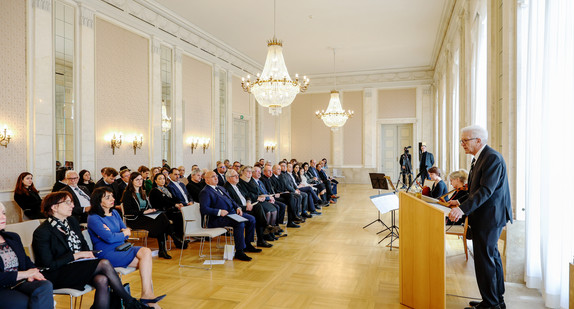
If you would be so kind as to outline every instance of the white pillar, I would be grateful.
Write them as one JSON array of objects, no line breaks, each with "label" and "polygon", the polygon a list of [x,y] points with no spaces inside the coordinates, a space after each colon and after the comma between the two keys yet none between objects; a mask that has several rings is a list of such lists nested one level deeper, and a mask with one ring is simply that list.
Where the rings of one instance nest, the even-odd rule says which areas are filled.
[{"label": "white pillar", "polygon": [[377,133],[378,95],[377,89],[372,88],[365,88],[363,92],[363,143],[364,147],[363,152],[363,163],[365,168],[376,168],[377,150]]},{"label": "white pillar", "polygon": [[176,47],[174,51],[174,61],[173,65],[174,69],[174,77],[172,86],[173,90],[173,109],[172,128],[173,132],[172,137],[172,157],[173,167],[183,165],[183,113],[184,115],[183,107],[182,74],[182,50]]},{"label": "white pillar", "polygon": [[162,94],[161,71],[161,41],[155,37],[151,37],[150,69],[150,80],[151,84],[150,91],[150,100],[149,104],[150,108],[149,123],[150,121],[149,132],[149,136],[150,166],[161,166],[162,158]]},{"label": "white pillar", "polygon": [[34,175],[34,181],[38,189],[49,189],[55,180],[54,173],[55,160],[54,155],[54,68],[52,12],[52,0],[34,0],[29,2],[28,13],[28,43],[29,96],[30,100],[29,105],[29,137],[28,168]]}]

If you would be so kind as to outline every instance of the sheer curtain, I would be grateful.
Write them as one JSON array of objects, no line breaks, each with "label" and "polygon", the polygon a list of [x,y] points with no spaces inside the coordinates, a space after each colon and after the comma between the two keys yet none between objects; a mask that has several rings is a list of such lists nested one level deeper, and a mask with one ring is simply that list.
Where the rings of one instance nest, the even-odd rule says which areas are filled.
[{"label": "sheer curtain", "polygon": [[521,50],[519,64],[523,68],[525,76],[519,79],[519,108],[524,108],[524,120],[519,126],[518,134],[522,134],[525,152],[523,169],[525,174],[526,244],[526,259],[525,280],[528,287],[541,289],[547,308],[568,308],[569,265],[574,255],[574,208],[570,193],[574,184],[571,158],[574,153],[574,130],[571,125],[574,118],[574,18],[574,0],[540,0],[538,1],[523,1],[518,13],[528,28],[519,29],[519,40],[525,40],[526,50]]}]

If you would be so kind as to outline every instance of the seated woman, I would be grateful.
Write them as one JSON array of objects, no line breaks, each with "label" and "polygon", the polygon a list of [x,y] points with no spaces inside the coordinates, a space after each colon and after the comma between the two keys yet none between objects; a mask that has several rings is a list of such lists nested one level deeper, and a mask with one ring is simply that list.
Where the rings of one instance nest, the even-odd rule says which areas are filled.
[{"label": "seated woman", "polygon": [[24,212],[25,217],[26,215],[30,220],[37,219],[44,219],[45,217],[41,209],[41,204],[42,200],[37,189],[35,187],[33,181],[33,175],[28,172],[24,172],[19,175],[17,180],[14,192],[14,199],[19,206]]},{"label": "seated woman", "polygon": [[[449,177],[450,183],[455,190],[453,194],[449,197],[445,198],[446,201],[455,200],[459,202],[459,204],[465,201],[468,197],[468,188],[466,183],[468,178],[468,174],[466,170],[462,169],[463,170],[456,171],[450,174]],[[463,225],[466,217],[464,214],[457,222],[453,222],[447,218],[447,224]]]},{"label": "seated woman", "polygon": [[441,177],[442,175],[441,170],[437,167],[431,167],[428,171],[430,177],[433,182],[434,180],[434,182],[431,188],[430,195],[433,198],[437,198],[447,193],[447,189],[446,185],[442,179]]},{"label": "seated woman", "polygon": [[144,180],[143,186],[146,193],[147,194],[149,195],[150,192],[153,187],[153,183],[152,181],[153,177],[154,176],[150,177],[150,171],[148,167],[143,165],[141,165],[138,169],[138,171],[142,176]]},{"label": "seated woman", "polygon": [[[164,174],[159,173],[155,175],[153,182],[154,182],[152,190],[150,191],[149,200],[152,208],[163,211],[172,222],[172,228],[180,239],[183,238],[183,218],[180,210],[183,205],[165,186],[166,183]],[[187,239],[182,245],[181,241],[174,239],[175,246],[180,249],[187,249],[188,241]]]},{"label": "seated woman", "polygon": [[80,171],[79,176],[79,185],[82,185],[89,189],[90,194],[94,191],[95,185],[94,181],[91,179],[91,175],[89,171],[84,169],[85,170]]},{"label": "seated woman", "polygon": [[196,168],[191,171],[189,182],[186,186],[186,188],[194,201],[198,201],[199,199],[199,193],[205,186],[205,180],[201,177],[203,177],[204,172],[198,168]]},{"label": "seated woman", "polygon": [[151,249],[144,247],[132,247],[125,251],[114,250],[124,243],[131,234],[131,230],[126,227],[119,214],[114,208],[114,199],[112,190],[107,187],[101,187],[94,191],[90,198],[91,207],[88,218],[88,230],[95,250],[102,251],[96,255],[99,258],[107,259],[111,263],[113,267],[134,267],[138,268],[140,272],[142,288],[141,293],[141,301],[145,303],[156,303],[166,295],[155,298],[153,289],[152,276],[152,260]]},{"label": "seated woman", "polygon": [[18,234],[5,231],[6,223],[6,212],[4,206],[0,203],[0,308],[15,309],[35,309],[52,308],[54,305],[52,283],[46,279],[26,254],[20,238]]},{"label": "seated woman", "polygon": [[42,203],[42,208],[48,219],[41,224],[34,232],[32,246],[35,254],[37,266],[47,268],[43,272],[44,277],[52,282],[54,289],[67,288],[82,290],[87,283],[95,288],[94,302],[92,308],[101,309],[110,308],[110,287],[118,296],[124,300],[126,308],[144,308],[149,307],[129,295],[124,288],[121,281],[110,262],[104,259],[96,259],[83,237],[79,224],[72,215],[73,205],[71,193],[64,191],[47,194]]},{"label": "seated woman", "polygon": [[[306,175],[305,174],[305,170],[298,165],[300,164],[294,164],[293,167],[293,175],[295,179],[298,186],[308,187],[310,186],[314,188],[316,194],[319,198],[319,201],[315,207],[319,209],[323,206],[328,206],[329,204],[328,200],[325,193],[326,193],[325,187],[323,183],[317,183],[313,184],[309,183]],[[307,164],[307,169],[309,164],[305,163],[303,164]]]},{"label": "seated woman", "polygon": [[122,202],[124,207],[126,222],[129,227],[136,229],[144,229],[149,231],[148,236],[158,239],[159,252],[158,256],[167,259],[173,258],[167,253],[166,246],[166,239],[168,234],[176,241],[182,242],[180,238],[176,236],[167,216],[163,212],[153,218],[147,215],[158,211],[152,208],[143,188],[143,178],[139,172],[134,172],[130,175],[128,184],[122,196]]}]

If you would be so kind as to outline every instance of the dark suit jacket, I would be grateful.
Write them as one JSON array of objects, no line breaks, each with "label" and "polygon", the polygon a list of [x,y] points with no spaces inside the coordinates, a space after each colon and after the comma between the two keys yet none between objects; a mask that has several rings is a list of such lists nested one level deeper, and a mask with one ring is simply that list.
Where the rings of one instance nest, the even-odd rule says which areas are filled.
[{"label": "dark suit jacket", "polygon": [[317,177],[319,180],[319,174],[316,168],[312,166],[309,166],[309,168],[307,172],[309,175],[311,179],[315,177]]},{"label": "dark suit jacket", "polygon": [[[23,271],[27,270],[31,268],[35,268],[34,264],[26,254],[22,244],[20,236],[18,234],[1,230],[0,234],[4,239],[9,247],[13,250],[17,257],[18,261],[18,271]],[[17,278],[18,272],[4,272],[4,264],[0,258],[0,288],[4,287],[13,286],[17,282]]]},{"label": "dark suit jacket", "polygon": [[280,173],[279,179],[283,182],[284,188],[290,192],[295,192],[297,189],[296,185],[291,178],[291,176],[290,175],[286,173],[282,173],[281,175]]},{"label": "dark suit jacket", "polygon": [[38,193],[28,190],[29,194],[20,194],[14,193],[14,199],[23,211],[26,216],[30,219],[44,219],[45,217],[41,209],[41,205],[42,199]]},{"label": "dark suit jacket", "polygon": [[176,204],[181,202],[174,196],[169,197],[162,192],[159,188],[155,187],[150,191],[149,198],[150,203],[152,208],[165,211],[177,209]]},{"label": "dark suit jacket", "polygon": [[123,192],[124,191],[120,192],[118,185],[115,181],[110,184],[107,184],[102,178],[95,184],[95,188],[104,187],[108,187],[112,189],[115,200],[114,204],[118,206],[121,202]]},{"label": "dark suit jacket", "polygon": [[249,182],[247,182],[240,178],[239,180],[238,187],[246,199],[252,201],[250,202],[254,202],[258,200],[258,196],[264,194],[259,192],[260,191],[258,187],[253,178],[251,178]]},{"label": "dark suit jacket", "polygon": [[[32,245],[37,266],[42,267],[48,267],[51,271],[56,270],[74,260],[73,253],[70,249],[66,238],[64,234],[50,224],[48,220],[45,220],[34,232]],[[81,242],[81,251],[88,251],[89,248],[82,234],[78,221],[74,217],[70,217],[67,219],[71,230],[78,236]]]},{"label": "dark suit jacket", "polygon": [[506,166],[502,155],[487,145],[486,144],[475,164],[469,179],[469,197],[460,205],[460,209],[469,217],[469,223],[472,227],[474,232],[482,228],[487,228],[504,227],[508,221],[512,221],[512,212],[509,187],[506,171]]},{"label": "dark suit jacket", "polygon": [[[218,186],[222,193],[218,193],[215,189],[208,185],[206,185],[199,195],[200,210],[203,215],[207,215],[213,217],[217,217],[219,210],[225,210],[232,214],[236,214],[236,209],[241,207],[235,203],[225,188]],[[209,221],[208,222],[208,227],[213,227]]]},{"label": "dark suit jacket", "polygon": [[288,191],[288,190],[285,186],[283,181],[277,176],[276,175],[272,175],[269,179],[270,182],[276,194],[277,193],[282,193]]},{"label": "dark suit jacket", "polygon": [[140,209],[140,204],[137,198],[130,194],[125,193],[127,194],[124,194],[121,200],[123,204],[125,215],[126,220],[133,220],[137,219],[140,215],[143,215],[143,213],[146,209],[150,209],[151,208],[149,200],[148,200],[146,196],[147,203],[147,207],[143,208],[145,209]]},{"label": "dark suit jacket", "polygon": [[224,176],[221,176],[218,171],[217,168],[213,170],[216,174],[218,178],[218,186],[224,186],[224,185],[226,182],[224,178]]},{"label": "dark suit jacket", "polygon": [[[72,214],[78,221],[82,222],[86,222],[87,216],[86,212],[85,214],[81,205],[79,199],[76,195],[76,193],[71,187],[67,185],[60,191],[65,191],[70,193],[71,194],[73,199],[74,207]],[[81,185],[78,185],[78,188],[83,192],[89,197],[90,195],[89,190],[85,187]]]},{"label": "dark suit jacket", "polygon": [[264,175],[262,175],[260,179],[260,181],[264,184],[266,191],[270,194],[274,194],[278,192],[279,191],[276,191],[270,178],[269,178]]},{"label": "dark suit jacket", "polygon": [[[241,199],[232,186],[229,182],[226,182],[225,186],[224,184],[224,187],[229,195],[234,201],[237,205],[244,206],[246,206],[241,204]],[[241,193],[247,202],[247,200],[252,201],[247,198],[247,197],[238,186],[238,188]]]},{"label": "dark suit jacket", "polygon": [[66,188],[66,184],[60,181],[56,181],[56,183],[54,184],[51,192],[56,192],[61,191],[65,186]]},{"label": "dark suit jacket", "polygon": [[[184,194],[187,198],[188,202],[193,202],[193,200],[191,196],[183,183],[171,181],[167,185],[167,187],[172,194],[172,195],[178,199],[181,204],[182,202],[185,206],[186,204]],[[183,195],[182,192],[175,186],[178,186],[183,190]]]},{"label": "dark suit jacket", "polygon": [[203,179],[198,183],[196,183],[191,180],[190,180],[186,186],[186,188],[188,192],[191,196],[194,201],[199,201],[199,194],[200,192],[205,186],[206,185]]},{"label": "dark suit jacket", "polygon": [[434,165],[434,155],[431,153],[427,151],[423,153],[422,152],[421,158],[420,165],[419,167],[422,172],[423,168],[425,172]]}]

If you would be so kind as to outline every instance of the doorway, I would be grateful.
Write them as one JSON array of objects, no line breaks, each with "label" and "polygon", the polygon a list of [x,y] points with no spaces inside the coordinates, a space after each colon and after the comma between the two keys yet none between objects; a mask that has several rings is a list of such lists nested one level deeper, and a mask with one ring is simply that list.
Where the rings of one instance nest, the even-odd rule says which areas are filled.
[{"label": "doorway", "polygon": [[[411,146],[413,139],[413,124],[382,124],[380,133],[381,139],[380,143],[379,156],[380,160],[379,171],[390,177],[395,184],[400,174],[399,158],[403,153],[404,147]],[[414,161],[416,155],[413,155],[413,147],[409,151]]]}]

